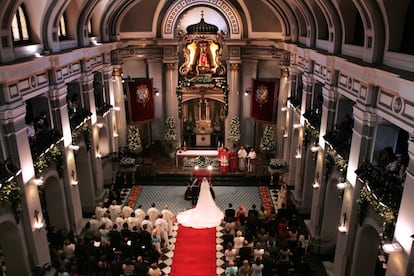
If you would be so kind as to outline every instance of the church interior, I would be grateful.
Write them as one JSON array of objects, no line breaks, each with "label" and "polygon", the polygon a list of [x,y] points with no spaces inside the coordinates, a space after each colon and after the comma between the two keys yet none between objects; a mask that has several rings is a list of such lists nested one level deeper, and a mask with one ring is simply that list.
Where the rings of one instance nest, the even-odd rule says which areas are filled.
[{"label": "church interior", "polygon": [[[231,200],[236,209],[238,204],[266,206],[275,217],[289,206],[301,220],[301,229],[308,242],[306,251],[309,256],[329,256],[312,275],[414,275],[414,202],[414,115],[414,17],[414,1],[302,0],[99,0],[1,0],[0,4],[1,36],[0,52],[0,259],[3,275],[47,275],[61,268],[54,263],[53,245],[57,240],[56,230],[65,235],[85,236],[85,226],[103,202],[108,210],[114,197],[119,205],[135,208],[142,203],[146,208],[157,199],[158,209],[167,203],[174,214],[197,203],[189,200],[191,181],[207,177],[211,183],[216,203],[224,211]],[[222,250],[217,251],[217,275],[224,275],[230,265]],[[174,275],[174,246],[168,250],[173,265],[162,266],[162,275]],[[288,275],[308,275],[291,268]],[[281,275],[282,268],[275,267],[270,275]],[[218,238],[228,229],[224,226],[217,230]]]}]

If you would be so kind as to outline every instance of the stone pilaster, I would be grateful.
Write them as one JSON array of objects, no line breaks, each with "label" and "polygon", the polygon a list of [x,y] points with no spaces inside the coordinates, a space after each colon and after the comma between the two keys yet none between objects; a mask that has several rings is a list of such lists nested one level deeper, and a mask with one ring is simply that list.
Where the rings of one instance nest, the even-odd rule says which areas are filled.
[{"label": "stone pilaster", "polygon": [[115,119],[118,137],[118,143],[120,148],[127,146],[127,129],[126,114],[124,97],[122,81],[122,69],[119,65],[114,65],[114,68],[112,74],[114,100],[113,116],[113,120]]},{"label": "stone pilaster", "polygon": [[228,139],[229,129],[230,131],[231,122],[232,118],[236,116],[240,118],[239,113],[240,102],[239,81],[239,69],[240,71],[239,60],[237,63],[232,60],[228,65],[229,68],[228,73],[229,97],[228,95],[228,114],[225,121],[225,130],[224,137],[225,137],[224,141],[227,141],[226,145],[231,148],[232,145]]},{"label": "stone pilaster", "polygon": [[182,134],[181,125],[179,116],[178,111],[178,107],[179,103],[177,97],[176,90],[178,79],[178,66],[177,62],[167,62],[166,65],[165,78],[166,84],[165,91],[165,100],[164,104],[165,108],[165,117],[173,117],[176,126],[177,138],[177,145],[182,142],[182,137],[181,139]]}]

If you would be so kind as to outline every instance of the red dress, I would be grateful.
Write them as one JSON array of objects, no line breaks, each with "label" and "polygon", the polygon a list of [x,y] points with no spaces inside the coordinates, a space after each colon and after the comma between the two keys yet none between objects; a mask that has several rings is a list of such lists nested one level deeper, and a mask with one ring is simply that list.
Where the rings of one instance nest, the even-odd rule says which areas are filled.
[{"label": "red dress", "polygon": [[229,154],[229,171],[232,172],[236,172],[237,168],[237,164],[238,160],[237,152],[233,150],[231,150]]}]

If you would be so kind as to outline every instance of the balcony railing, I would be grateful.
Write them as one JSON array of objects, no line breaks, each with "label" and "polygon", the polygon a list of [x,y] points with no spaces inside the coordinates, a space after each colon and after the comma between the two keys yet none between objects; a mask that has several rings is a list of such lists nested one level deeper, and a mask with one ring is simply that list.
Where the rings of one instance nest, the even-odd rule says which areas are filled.
[{"label": "balcony railing", "polygon": [[62,135],[58,130],[54,129],[46,129],[41,131],[37,132],[35,136],[29,139],[29,142],[33,159],[34,161],[49,148],[53,145],[57,143],[62,139]]},{"label": "balcony railing", "polygon": [[81,108],[74,109],[70,109],[69,111],[70,123],[71,129],[75,129],[87,120],[92,114],[89,110],[79,107]]},{"label": "balcony railing", "polygon": [[109,104],[103,103],[102,105],[97,107],[96,112],[98,116],[104,116],[113,106]]},{"label": "balcony railing", "polygon": [[321,119],[321,112],[316,110],[312,110],[308,109],[303,115],[303,116],[308,122],[312,127],[319,130],[320,129]]}]

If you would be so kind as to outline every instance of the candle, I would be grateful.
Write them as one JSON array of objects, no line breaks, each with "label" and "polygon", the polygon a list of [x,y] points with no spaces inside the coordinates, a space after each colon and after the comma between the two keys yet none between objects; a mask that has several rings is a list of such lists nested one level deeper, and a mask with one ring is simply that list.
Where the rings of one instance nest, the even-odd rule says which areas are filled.
[{"label": "candle", "polygon": [[184,141],[184,148],[186,145],[186,141]]}]

